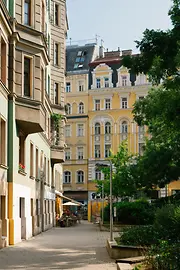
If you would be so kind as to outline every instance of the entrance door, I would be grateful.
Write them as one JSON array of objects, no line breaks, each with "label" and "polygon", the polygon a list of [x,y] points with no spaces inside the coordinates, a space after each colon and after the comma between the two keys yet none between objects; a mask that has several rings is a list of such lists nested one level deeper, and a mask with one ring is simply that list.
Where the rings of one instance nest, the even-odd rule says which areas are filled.
[{"label": "entrance door", "polygon": [[20,210],[21,226],[21,239],[26,239],[26,225],[25,210],[25,198],[20,197],[20,207],[19,211]]}]

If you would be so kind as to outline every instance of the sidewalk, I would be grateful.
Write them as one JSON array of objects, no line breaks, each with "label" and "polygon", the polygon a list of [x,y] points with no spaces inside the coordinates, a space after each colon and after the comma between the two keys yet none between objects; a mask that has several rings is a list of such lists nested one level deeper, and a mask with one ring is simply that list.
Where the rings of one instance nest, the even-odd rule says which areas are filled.
[{"label": "sidewalk", "polygon": [[45,270],[52,269],[58,269],[93,270],[116,270],[116,264],[109,257],[106,250],[106,240],[109,236],[109,232],[100,232],[98,226],[84,221],[82,223],[75,226],[66,228],[53,228],[53,229],[43,233],[28,241],[24,241],[18,245],[0,250],[0,269],[7,270],[12,270],[14,269],[19,270],[28,269],[26,270],[45,269]]}]

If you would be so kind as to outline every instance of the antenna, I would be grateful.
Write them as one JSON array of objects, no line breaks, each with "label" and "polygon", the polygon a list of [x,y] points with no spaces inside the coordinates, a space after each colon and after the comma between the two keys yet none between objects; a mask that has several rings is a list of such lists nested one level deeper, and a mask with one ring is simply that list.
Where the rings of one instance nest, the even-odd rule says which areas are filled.
[{"label": "antenna", "polygon": [[96,40],[96,44],[98,44],[98,38],[100,38],[100,36],[96,34],[95,38]]}]

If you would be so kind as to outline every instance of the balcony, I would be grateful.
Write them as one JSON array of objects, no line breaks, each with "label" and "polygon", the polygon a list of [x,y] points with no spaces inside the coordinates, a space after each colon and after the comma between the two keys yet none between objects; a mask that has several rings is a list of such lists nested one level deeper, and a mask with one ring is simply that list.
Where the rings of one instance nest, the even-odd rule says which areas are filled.
[{"label": "balcony", "polygon": [[17,97],[16,100],[16,106],[15,111],[16,121],[18,126],[26,135],[34,133],[43,132],[45,129],[45,113],[43,108],[41,102],[26,98],[22,97]]},{"label": "balcony", "polygon": [[65,160],[64,150],[65,146],[64,136],[63,127],[62,120],[57,127],[52,121],[51,132],[51,162],[53,165],[57,163],[63,163]]}]

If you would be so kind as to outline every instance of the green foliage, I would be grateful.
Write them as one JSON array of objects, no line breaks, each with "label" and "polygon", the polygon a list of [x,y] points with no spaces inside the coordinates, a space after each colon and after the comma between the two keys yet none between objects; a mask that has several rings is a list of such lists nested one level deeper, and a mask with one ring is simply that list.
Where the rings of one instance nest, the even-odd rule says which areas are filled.
[{"label": "green foliage", "polygon": [[153,200],[153,204],[155,207],[159,207],[160,208],[166,205],[167,204],[169,204],[178,205],[176,206],[180,205],[180,193],[175,194],[170,196],[159,198],[154,201]]},{"label": "green foliage", "polygon": [[52,113],[51,116],[51,118],[53,122],[55,128],[56,130],[59,126],[60,122],[62,118],[62,115],[60,114]]},{"label": "green foliage", "polygon": [[148,246],[157,243],[157,234],[154,230],[153,226],[151,225],[147,225],[149,226],[138,226],[125,229],[124,230],[122,235],[120,239],[120,244],[126,245],[141,246]]},{"label": "green foliage", "polygon": [[[154,219],[154,208],[148,202],[143,200],[138,200],[140,201],[130,202],[119,202],[114,204],[117,210],[116,209],[117,214],[117,218],[116,220],[122,224],[139,225],[152,224],[152,223]],[[109,220],[109,205],[105,207],[104,212],[104,216],[105,220]]]}]

